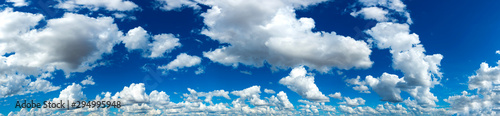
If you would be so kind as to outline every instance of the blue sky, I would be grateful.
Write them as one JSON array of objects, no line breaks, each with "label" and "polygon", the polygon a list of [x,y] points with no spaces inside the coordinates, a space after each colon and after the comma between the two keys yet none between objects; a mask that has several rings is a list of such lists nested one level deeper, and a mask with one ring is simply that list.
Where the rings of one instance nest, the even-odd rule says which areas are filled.
[{"label": "blue sky", "polygon": [[[496,13],[500,2],[491,0],[483,1],[369,0],[338,0],[334,1],[322,0],[303,1],[299,0],[153,0],[149,1],[131,0],[86,1],[82,0],[0,0],[0,62],[0,115],[61,115],[74,114],[145,115],[219,114],[298,115],[427,115],[431,114],[444,115],[462,114],[469,115],[494,115],[498,112],[500,69],[497,65],[500,57],[498,34],[500,14]],[[33,100],[38,102],[63,100],[74,101],[112,100],[124,103],[123,108],[99,109],[25,109],[15,108],[16,101]]]}]

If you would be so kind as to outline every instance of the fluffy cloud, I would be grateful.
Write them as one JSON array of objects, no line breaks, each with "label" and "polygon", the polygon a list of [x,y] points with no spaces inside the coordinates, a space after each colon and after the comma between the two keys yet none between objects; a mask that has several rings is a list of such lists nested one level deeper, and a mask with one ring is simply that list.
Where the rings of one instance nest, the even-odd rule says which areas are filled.
[{"label": "fluffy cloud", "polygon": [[[410,25],[387,22],[377,23],[376,26],[365,32],[373,38],[378,48],[383,49],[390,48],[393,60],[393,67],[398,70],[400,70],[404,73],[404,77],[395,85],[399,88],[411,94],[421,106],[435,106],[435,102],[439,100],[430,92],[430,88],[439,83],[434,76],[441,77],[442,75],[439,71],[440,62],[443,57],[441,54],[425,55],[425,50],[419,40],[418,35],[414,33],[410,33],[409,26]],[[398,80],[396,76],[391,78],[387,78],[387,86],[393,86],[395,81]],[[392,93],[383,93],[390,95],[399,94],[397,89],[392,89]],[[392,97],[397,99],[397,96]]]},{"label": "fluffy cloud", "polygon": [[[497,66],[492,67],[484,62],[480,64],[480,68],[477,70],[475,75],[469,76],[468,86],[469,90],[476,90],[478,95],[472,95],[466,91],[462,91],[462,95],[458,95],[450,96],[445,101],[449,103],[451,107],[451,112],[453,113],[467,115],[496,115],[500,108],[497,101],[500,101],[499,88],[498,84],[500,83],[500,68]],[[500,60],[496,63],[500,65]]]},{"label": "fluffy cloud", "polygon": [[[99,65],[96,61],[102,57],[102,54],[111,53],[113,46],[118,42],[122,34],[114,23],[111,17],[92,18],[82,15],[67,13],[61,18],[48,20],[45,28],[29,30],[44,16],[18,12],[14,12],[10,9],[6,9],[2,13],[5,18],[1,18],[3,25],[8,25],[2,27],[0,34],[2,40],[0,50],[0,54],[11,53],[15,53],[7,57],[1,56],[2,61],[0,65],[1,73],[11,73],[18,72],[24,74],[35,75],[40,74],[40,71],[52,71],[56,69],[62,69],[67,75],[71,72],[82,72]],[[19,20],[15,18],[24,18]]]},{"label": "fluffy cloud", "polygon": [[27,79],[25,75],[3,75],[1,76],[0,77],[0,98],[8,97],[10,96],[17,95],[21,95],[29,93],[44,92],[44,93],[54,91],[59,89],[61,87],[57,86],[53,86],[52,83],[42,78],[37,78],[36,81],[32,81],[29,77]]},{"label": "fluffy cloud", "polygon": [[201,58],[197,56],[192,56],[188,55],[185,53],[181,53],[172,61],[166,65],[162,66],[159,66],[158,69],[172,70],[177,71],[179,69],[187,67],[191,67],[197,65],[201,63]]},{"label": "fluffy cloud", "polygon": [[250,87],[240,91],[232,91],[231,94],[241,97],[236,100],[236,101],[241,102],[239,103],[246,101],[244,100],[249,100],[250,103],[255,106],[264,106],[269,104],[264,100],[260,99],[260,95],[261,91],[260,90],[260,86],[253,86],[251,87]]},{"label": "fluffy cloud", "polygon": [[182,45],[179,43],[179,39],[177,38],[172,34],[160,34],[153,36],[153,38],[154,42],[149,45],[153,47],[150,48],[151,53],[149,56],[150,58],[154,58],[163,57],[164,55],[164,53],[168,53],[169,52],[176,47],[178,47]]},{"label": "fluffy cloud", "polygon": [[138,5],[130,1],[118,0],[56,0],[59,2],[55,7],[68,10],[71,11],[80,10],[78,9],[86,8],[90,10],[95,11],[99,10],[101,8],[105,9],[109,11],[130,11],[138,8]]},{"label": "fluffy cloud", "polygon": [[309,75],[306,75],[307,73],[306,69],[302,66],[294,68],[291,72],[289,76],[282,78],[279,82],[279,83],[284,85],[288,88],[302,96],[304,98],[317,102],[329,102],[329,98],[324,95],[319,89],[314,82],[314,77]]},{"label": "fluffy cloud", "polygon": [[[403,79],[401,79],[396,75],[385,73],[383,73],[379,78],[375,78],[372,76],[366,76],[365,80],[361,81],[359,75],[358,77],[354,79],[349,79],[345,81],[349,83],[349,84],[356,85],[356,87],[352,87],[356,90],[356,88],[362,87],[366,87],[366,85],[370,86],[380,97],[382,97],[381,101],[397,102],[401,102],[402,100],[401,95],[400,97],[401,89],[397,87],[396,88],[397,83],[403,81]],[[364,90],[362,91],[368,91],[368,89]]]},{"label": "fluffy cloud", "polygon": [[179,9],[185,7],[187,7],[195,9],[199,9],[201,8],[195,1],[189,0],[157,0],[155,1],[159,4],[159,8],[162,10],[167,11]]},{"label": "fluffy cloud", "polygon": [[276,92],[274,90],[270,89],[264,89],[264,92],[270,94],[275,94]]},{"label": "fluffy cloud", "polygon": [[125,37],[123,37],[123,41],[122,41],[125,45],[126,48],[130,50],[140,49],[145,50],[149,48],[148,43],[149,45],[149,40],[148,40],[150,36],[147,32],[147,31],[142,28],[140,26],[133,29],[129,30]]},{"label": "fluffy cloud", "polygon": [[202,101],[209,103],[213,105],[212,98],[215,97],[223,97],[229,100],[232,99],[229,96],[229,92],[228,92],[224,90],[216,90],[209,92],[196,92],[195,90],[188,88],[189,94],[184,94],[185,99],[183,100],[188,101],[194,102],[198,101],[198,97],[205,97],[205,100]]},{"label": "fluffy cloud", "polygon": [[372,19],[381,22],[386,21],[388,20],[387,16],[389,12],[381,8],[375,7],[365,7],[367,8],[363,8],[359,11],[355,12],[351,12],[350,15],[354,17],[361,16],[365,19]]},{"label": "fluffy cloud", "polygon": [[[11,54],[0,56],[0,74],[4,75],[0,87],[3,91],[1,97],[42,91],[47,92],[59,89],[59,87],[52,86],[50,82],[45,80],[46,75],[58,70],[62,70],[68,78],[72,72],[83,72],[103,64],[97,61],[101,58],[103,54],[110,53],[114,45],[119,42],[119,38],[123,35],[118,29],[112,18],[108,17],[92,18],[82,15],[67,13],[60,18],[47,20],[45,26],[38,29],[33,28],[45,17],[39,14],[34,14],[14,11],[10,8],[5,8],[0,13],[0,24],[4,26],[0,26],[0,54]],[[38,77],[34,83],[27,76],[33,76]],[[9,87],[14,85],[16,88]]]},{"label": "fluffy cloud", "polygon": [[358,97],[353,99],[352,99],[348,97],[344,97],[344,102],[339,103],[342,104],[346,104],[347,106],[354,107],[361,105],[364,105],[366,101],[366,100],[363,99]]},{"label": "fluffy cloud", "polygon": [[24,0],[6,0],[6,2],[12,2],[13,4],[13,6],[17,7],[28,6],[28,2],[27,2]]},{"label": "fluffy cloud", "polygon": [[52,100],[56,102],[61,100],[63,101],[65,101],[69,100],[70,102],[84,100],[86,99],[86,95],[84,94],[82,90],[82,86],[78,84],[72,83],[74,84],[70,85],[61,91],[58,98],[55,98]]},{"label": "fluffy cloud", "polygon": [[[312,32],[311,30],[315,27],[314,20],[310,18],[296,18],[294,8],[300,8],[314,5],[324,1],[282,1],[278,0],[274,1],[241,1],[236,2],[218,1],[212,1],[208,0],[201,3],[212,7],[202,14],[206,27],[201,33],[213,39],[230,45],[216,49],[212,51],[204,52],[204,56],[216,62],[226,65],[236,66],[239,64],[249,65],[258,67],[262,66],[266,62],[276,67],[287,68],[303,65],[325,72],[331,70],[332,67],[344,69],[357,68],[370,68],[373,62],[369,58],[371,51],[365,41],[357,41],[349,37],[338,35],[334,32]],[[266,2],[266,4],[261,4],[262,2]]]},{"label": "fluffy cloud", "polygon": [[[176,35],[170,34],[160,34],[152,36],[148,34],[148,32],[141,27],[140,26],[133,29],[129,30],[125,37],[122,38],[122,42],[124,43],[126,48],[130,51],[137,50],[141,50],[145,53],[144,57],[152,58],[156,58],[163,57],[165,52],[166,53],[167,53],[176,48],[181,46],[180,42],[179,44],[179,39],[174,36]],[[150,37],[152,37],[153,41],[154,42],[149,42]]]},{"label": "fluffy cloud", "polygon": [[[406,23],[411,24],[413,23],[411,19],[410,14],[406,9],[406,5],[400,0],[358,0],[358,1],[362,7],[362,8],[359,12],[354,11],[350,14],[353,16],[357,17],[359,13],[363,15],[365,19],[374,19],[380,22],[386,21],[388,20],[381,20],[388,15],[386,14],[392,14],[401,16],[402,18],[406,18]],[[397,18],[391,18],[392,22],[393,21],[397,20]],[[383,10],[383,8],[385,8],[391,11],[391,12],[386,11],[388,10]]]},{"label": "fluffy cloud", "polygon": [[337,92],[333,94],[329,94],[328,96],[336,99],[342,99],[341,93],[339,92]]},{"label": "fluffy cloud", "polygon": [[92,76],[87,76],[86,79],[81,81],[81,84],[84,85],[94,85],[95,83],[93,80]]}]

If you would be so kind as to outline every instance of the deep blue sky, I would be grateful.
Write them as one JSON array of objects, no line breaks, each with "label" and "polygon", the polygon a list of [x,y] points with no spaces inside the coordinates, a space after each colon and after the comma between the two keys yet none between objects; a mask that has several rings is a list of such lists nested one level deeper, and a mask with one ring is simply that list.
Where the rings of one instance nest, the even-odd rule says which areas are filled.
[{"label": "deep blue sky", "polygon": [[[227,66],[214,62],[203,56],[203,52],[210,51],[225,45],[200,33],[205,26],[201,14],[210,8],[201,4],[201,9],[184,8],[171,11],[163,11],[154,7],[153,1],[131,0],[141,8],[141,10],[126,13],[135,16],[137,20],[114,20],[120,30],[125,33],[129,30],[139,26],[143,27],[151,35],[166,33],[176,34],[182,46],[171,51],[162,58],[152,59],[141,57],[141,51],[129,52],[123,42],[113,47],[113,53],[103,55],[102,61],[107,61],[107,65],[97,67],[82,73],[75,73],[68,79],[61,70],[53,72],[54,78],[49,80],[54,85],[62,87],[58,90],[45,93],[43,92],[0,98],[0,113],[6,115],[12,111],[20,111],[14,107],[15,101],[24,99],[42,101],[58,97],[60,91],[73,83],[78,83],[88,76],[92,76],[96,84],[85,86],[82,90],[86,95],[88,99],[93,99],[102,92],[117,92],[133,83],[158,83],[153,87],[146,84],[146,91],[149,95],[152,90],[165,91],[170,97],[170,102],[183,102],[182,93],[189,93],[187,87],[200,92],[207,92],[215,90],[224,90],[228,91],[241,90],[256,85],[260,85],[262,90],[261,98],[272,96],[263,92],[264,88],[271,89],[277,92],[283,91],[287,94],[290,101],[296,107],[300,105],[298,100],[306,99],[278,82],[282,78],[288,76],[293,67],[274,71],[268,63],[261,67],[246,66],[241,64],[237,67]],[[406,5],[413,21],[410,27],[411,32],[417,34],[428,55],[440,53],[444,56],[440,67],[443,74],[440,84],[430,90],[439,100],[437,108],[450,108],[449,104],[443,101],[449,96],[456,95],[465,90],[475,94],[474,90],[468,90],[467,82],[469,76],[474,75],[481,62],[485,62],[494,67],[500,56],[494,52],[500,49],[498,36],[500,31],[500,1],[494,0],[482,0],[478,1],[464,0],[445,0],[441,1],[425,0],[402,0]],[[345,80],[359,76],[363,78],[368,75],[379,76],[386,72],[402,76],[403,72],[393,69],[391,55],[388,49],[379,49],[372,46],[370,58],[374,63],[371,68],[343,70],[335,68],[327,73],[320,72],[307,68],[308,72],[315,73],[315,83],[321,92],[326,95],[339,92],[348,97],[360,97],[367,101],[364,106],[369,106],[374,108],[379,104],[385,104],[375,92],[367,93],[360,93],[347,84]],[[370,37],[363,34],[359,35],[359,30],[366,30],[371,28],[376,24],[371,21],[351,16],[349,8],[355,2],[348,0],[336,0],[295,11],[297,18],[308,17],[314,19],[316,25],[313,31],[335,31],[338,35],[350,36],[357,40],[366,40]],[[198,66],[184,68],[177,71],[168,71],[164,74],[160,71],[146,71],[142,68],[149,66],[154,68],[170,63],[179,53],[185,53],[203,58]],[[40,6],[33,4],[27,7],[14,7],[14,11],[40,13]],[[53,17],[46,15],[45,20],[61,17],[65,10],[50,8],[58,12]],[[113,13],[102,9],[87,16],[97,17],[96,13],[110,16]],[[221,97],[214,97],[214,103],[230,103],[232,102]],[[337,106],[342,100],[331,98],[327,105]],[[152,74],[160,76],[161,80],[143,81]],[[0,1],[2,8],[13,7],[11,3]],[[204,69],[204,73],[198,75],[194,73],[200,67]],[[406,99],[411,95],[402,91],[401,98]],[[91,11],[83,10],[77,13],[86,14]],[[250,76],[241,72],[241,71],[251,72]],[[238,97],[230,94],[232,101]],[[37,28],[44,26],[42,22]]]}]

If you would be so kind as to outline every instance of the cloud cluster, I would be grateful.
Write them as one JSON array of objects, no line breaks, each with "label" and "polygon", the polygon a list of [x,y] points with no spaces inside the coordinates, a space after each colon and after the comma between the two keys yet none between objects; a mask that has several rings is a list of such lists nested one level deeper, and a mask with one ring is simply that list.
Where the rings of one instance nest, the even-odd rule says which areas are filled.
[{"label": "cloud cluster", "polygon": [[195,66],[200,64],[201,62],[201,58],[197,56],[191,56],[185,53],[181,53],[172,61],[166,65],[162,66],[159,66],[158,69],[170,70],[177,71],[177,70],[182,68]]},{"label": "cloud cluster", "polygon": [[127,0],[57,0],[57,2],[60,2],[54,7],[64,9],[71,11],[76,11],[84,8],[88,9],[92,11],[96,11],[102,8],[103,9],[110,11],[131,11],[139,8],[139,6],[132,2]]},{"label": "cloud cluster", "polygon": [[196,9],[200,9],[201,8],[198,4],[197,2],[190,0],[156,0],[157,4],[158,4],[160,9],[166,11],[176,10],[185,7]]},{"label": "cloud cluster", "polygon": [[[480,64],[480,68],[477,70],[475,75],[469,76],[468,86],[469,90],[475,90],[478,92],[474,95],[465,91],[462,92],[462,95],[449,96],[445,101],[449,103],[451,107],[451,111],[454,113],[468,115],[468,114],[473,115],[497,115],[499,111],[500,107],[498,103],[500,100],[500,96],[499,94],[500,90],[500,86],[498,86],[500,83],[500,67],[496,66],[492,67],[484,62]],[[500,60],[497,63],[498,66],[500,64]]]},{"label": "cloud cluster", "polygon": [[[371,37],[369,40],[373,42],[378,49],[388,49],[392,55],[393,68],[402,72],[403,72],[404,76],[400,78],[397,75],[385,73],[380,78],[375,78],[371,76],[367,76],[362,82],[359,77],[355,79],[348,79],[347,82],[355,86],[354,89],[363,92],[368,93],[367,85],[371,87],[382,99],[384,101],[397,102],[401,102],[402,98],[400,96],[401,91],[407,91],[422,107],[433,107],[438,100],[429,90],[439,83],[439,80],[442,75],[439,68],[441,60],[444,57],[440,54],[426,55],[425,50],[419,39],[418,35],[410,32],[409,24],[413,24],[407,10],[406,12],[406,5],[399,0],[359,0],[359,5],[361,6],[361,10],[352,12],[351,15],[355,17],[358,16],[362,16],[366,19],[373,19],[379,22],[371,29],[363,31]],[[405,23],[397,23],[400,18],[406,18],[406,21],[399,21]],[[395,15],[402,16],[399,18],[391,17]]]},{"label": "cloud cluster", "polygon": [[322,93],[319,89],[314,82],[314,77],[307,74],[307,73],[306,69],[302,66],[294,68],[290,73],[289,76],[285,77],[280,80],[279,79],[279,83],[286,86],[293,91],[297,93],[304,98],[317,102],[329,102],[329,98]]},{"label": "cloud cluster", "polygon": [[295,9],[301,8],[314,5],[324,1],[323,0],[307,1],[290,1],[282,0],[268,1],[264,0],[250,1],[239,1],[235,2],[222,0],[223,1],[208,0],[200,3],[211,7],[202,16],[207,27],[203,29],[201,33],[220,43],[229,45],[210,51],[204,52],[204,56],[215,62],[231,66],[236,66],[239,64],[261,67],[264,63],[268,63],[275,67],[288,68],[303,65],[310,67],[319,71],[326,72],[334,68],[346,69],[355,68],[370,68],[373,62],[369,58],[371,51],[366,42],[352,39],[354,38],[338,35],[334,32],[313,32],[312,30],[315,26],[315,21],[311,18],[296,18]]},{"label": "cloud cluster", "polygon": [[[59,89],[53,85],[48,81],[44,79],[56,70],[62,70],[68,78],[72,72],[83,72],[103,64],[98,61],[104,54],[111,53],[113,46],[118,43],[123,34],[113,22],[113,18],[107,17],[92,18],[82,15],[70,13],[66,13],[60,18],[47,20],[45,27],[34,29],[44,17],[42,14],[34,14],[14,11],[10,8],[5,8],[0,13],[0,24],[4,25],[0,27],[0,55],[0,73],[4,81],[1,82],[0,87],[7,91],[0,95],[2,97],[19,94],[42,91],[47,92]],[[29,76],[36,76],[36,81],[32,82]],[[40,87],[38,88],[30,88],[30,85]],[[11,87],[10,86],[16,87],[16,89]]]},{"label": "cloud cluster", "polygon": [[[144,57],[153,58],[158,58],[163,57],[165,53],[169,53],[169,52],[177,47],[181,47],[181,43],[179,43],[179,40],[175,35],[171,34],[164,34],[166,33],[155,35],[150,35],[146,30],[139,26],[133,29],[129,30],[125,37],[122,38],[122,42],[126,45],[125,46],[129,51],[140,50],[144,53]],[[151,42],[148,40],[152,39],[153,41]]]},{"label": "cloud cluster", "polygon": [[9,2],[13,3],[13,6],[16,7],[28,6],[30,4],[25,0],[7,0],[4,2]]}]

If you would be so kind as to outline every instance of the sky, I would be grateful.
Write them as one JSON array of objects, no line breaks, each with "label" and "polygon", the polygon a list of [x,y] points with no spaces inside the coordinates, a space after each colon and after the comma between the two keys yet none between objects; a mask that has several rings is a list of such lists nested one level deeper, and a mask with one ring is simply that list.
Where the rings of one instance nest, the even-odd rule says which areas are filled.
[{"label": "sky", "polygon": [[[490,0],[475,1],[465,0],[444,0],[440,1],[420,0],[5,0],[0,3],[0,82],[0,115],[203,115],[496,115],[500,110],[500,85],[500,49],[498,36],[500,15],[500,1]],[[16,102],[25,100],[40,103],[47,101],[120,101],[121,108],[16,108]]]}]

